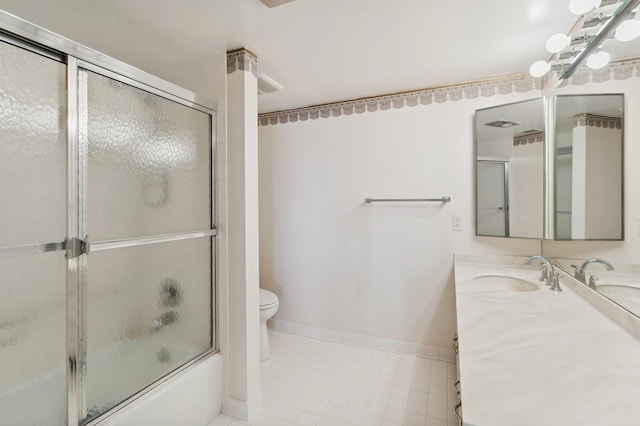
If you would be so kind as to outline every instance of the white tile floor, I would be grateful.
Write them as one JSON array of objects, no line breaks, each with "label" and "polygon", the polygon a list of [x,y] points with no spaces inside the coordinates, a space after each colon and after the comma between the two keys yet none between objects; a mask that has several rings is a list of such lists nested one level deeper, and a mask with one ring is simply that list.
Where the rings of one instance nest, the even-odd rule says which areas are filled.
[{"label": "white tile floor", "polygon": [[[458,401],[453,385],[456,373],[455,364],[312,339],[270,330],[271,359],[262,363],[261,372],[263,395],[263,410],[250,421],[252,426],[271,425],[390,425],[457,426],[458,422],[453,410]],[[220,414],[209,426],[243,425],[248,424]]]}]

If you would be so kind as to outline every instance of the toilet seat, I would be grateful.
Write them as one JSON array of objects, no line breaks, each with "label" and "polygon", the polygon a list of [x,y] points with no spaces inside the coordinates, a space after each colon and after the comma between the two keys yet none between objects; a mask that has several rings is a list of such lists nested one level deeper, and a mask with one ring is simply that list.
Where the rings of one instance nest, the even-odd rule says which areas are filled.
[{"label": "toilet seat", "polygon": [[260,310],[270,309],[271,308],[278,305],[278,298],[276,294],[267,290],[260,288],[259,291],[259,296]]}]

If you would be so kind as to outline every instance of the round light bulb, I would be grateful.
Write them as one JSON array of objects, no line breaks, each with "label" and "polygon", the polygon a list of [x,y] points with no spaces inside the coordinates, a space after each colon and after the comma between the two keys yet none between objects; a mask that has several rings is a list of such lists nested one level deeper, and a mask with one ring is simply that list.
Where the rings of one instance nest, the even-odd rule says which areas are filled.
[{"label": "round light bulb", "polygon": [[640,20],[626,20],[621,23],[617,28],[615,34],[615,38],[619,41],[625,42],[633,40],[639,36],[640,36]]},{"label": "round light bulb", "polygon": [[590,55],[587,59],[587,66],[591,69],[599,69],[605,67],[609,63],[610,57],[608,53],[603,51]]},{"label": "round light bulb", "polygon": [[529,70],[530,75],[537,78],[537,77],[541,77],[547,73],[550,69],[551,68],[550,64],[544,61],[538,61],[531,65],[531,66]]},{"label": "round light bulb", "polygon": [[594,8],[600,5],[601,0],[571,0],[569,6],[571,13],[578,15],[582,15],[588,12]]},{"label": "round light bulb", "polygon": [[548,52],[553,53],[558,53],[564,49],[568,46],[570,41],[570,37],[562,33],[557,33],[548,38],[546,42],[546,48]]}]

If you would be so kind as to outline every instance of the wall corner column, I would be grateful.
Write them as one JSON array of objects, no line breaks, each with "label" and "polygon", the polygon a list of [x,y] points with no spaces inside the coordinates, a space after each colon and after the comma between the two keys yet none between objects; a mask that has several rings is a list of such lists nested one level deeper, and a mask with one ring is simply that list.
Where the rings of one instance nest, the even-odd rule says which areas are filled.
[{"label": "wall corner column", "polygon": [[259,308],[258,159],[257,57],[246,48],[227,51],[227,150],[228,192],[228,262],[229,281],[227,305],[228,311],[228,349],[226,354],[225,393],[223,400],[223,412],[246,421],[261,408]]}]

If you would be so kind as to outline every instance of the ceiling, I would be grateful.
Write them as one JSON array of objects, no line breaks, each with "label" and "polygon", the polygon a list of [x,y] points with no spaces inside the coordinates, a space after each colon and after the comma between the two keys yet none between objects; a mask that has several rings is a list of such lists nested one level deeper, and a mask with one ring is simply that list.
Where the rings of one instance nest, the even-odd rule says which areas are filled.
[{"label": "ceiling", "polygon": [[259,112],[267,112],[355,98],[482,79],[526,71],[533,61],[549,58],[543,44],[552,33],[569,31],[576,19],[568,10],[568,0],[461,0],[457,1],[411,0],[297,0],[271,9],[254,0],[0,0],[0,8],[66,37],[150,72],[174,64],[223,52],[243,46],[258,54],[260,71],[284,86],[282,91],[259,96]]}]

